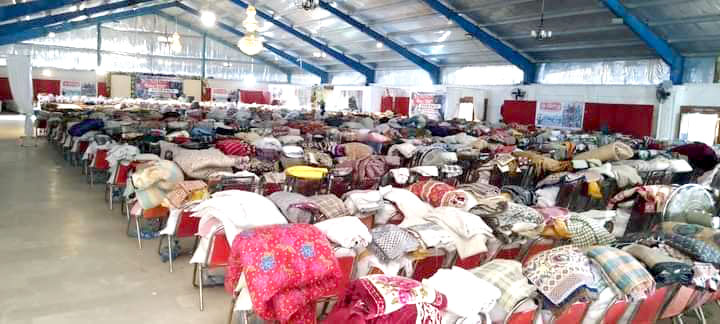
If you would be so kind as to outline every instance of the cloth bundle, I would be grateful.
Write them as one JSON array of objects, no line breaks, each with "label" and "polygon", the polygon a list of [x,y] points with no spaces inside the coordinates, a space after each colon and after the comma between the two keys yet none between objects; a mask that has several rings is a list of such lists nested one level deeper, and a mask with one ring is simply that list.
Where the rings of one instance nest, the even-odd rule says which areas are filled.
[{"label": "cloth bundle", "polygon": [[572,244],[577,247],[589,247],[595,245],[607,245],[615,242],[615,237],[603,226],[604,222],[594,219],[583,217],[575,214],[570,216],[566,223],[568,233],[569,233]]},{"label": "cloth bundle", "polygon": [[587,250],[587,256],[593,260],[597,265],[601,267],[610,280],[617,289],[625,295],[635,300],[643,299],[653,293],[655,288],[655,282],[652,276],[640,262],[627,252],[615,248],[603,246],[597,246]]},{"label": "cloth bundle", "polygon": [[182,170],[172,161],[162,160],[157,160],[138,168],[138,170],[132,175],[131,182],[126,188],[125,197],[129,196],[131,193],[135,193],[138,202],[143,209],[149,209],[159,206],[163,201],[167,193],[174,189],[176,185],[184,179]]},{"label": "cloth bundle", "polygon": [[694,260],[701,262],[713,264],[717,266],[720,265],[720,251],[717,247],[700,240],[675,234],[663,234],[662,237],[665,243],[673,248],[674,248],[689,256]]},{"label": "cloth bundle", "polygon": [[379,191],[369,190],[371,191],[352,191],[343,195],[348,212],[353,215],[358,214],[369,214],[377,211],[383,206],[383,197]]},{"label": "cloth bundle", "polygon": [[410,191],[405,189],[395,188],[389,186],[380,188],[379,190],[385,200],[392,202],[400,211],[405,216],[401,226],[410,226],[425,222],[424,221],[423,217],[431,211],[432,207],[423,201]]},{"label": "cloth bundle", "polygon": [[350,214],[346,207],[344,202],[339,198],[332,194],[327,194],[323,195],[317,195],[308,198],[316,207],[321,213],[320,218],[323,219],[328,219],[345,216],[349,216]]},{"label": "cloth bundle", "polygon": [[477,200],[472,195],[465,191],[461,190],[456,190],[454,187],[442,182],[433,180],[427,180],[414,183],[408,189],[423,200],[435,207],[456,207],[465,210],[469,210],[477,204]]},{"label": "cloth bundle", "polygon": [[619,203],[634,197],[636,195],[644,199],[644,203],[641,210],[646,213],[654,213],[661,212],[667,200],[674,189],[672,186],[666,185],[648,185],[646,186],[639,186],[627,189],[613,196],[608,203],[607,209],[612,209]]},{"label": "cloth bundle", "polygon": [[695,262],[693,265],[693,274],[692,283],[696,286],[702,288],[709,289],[715,291],[720,287],[720,271],[714,266],[712,264]]},{"label": "cloth bundle", "polygon": [[362,250],[368,246],[372,240],[372,236],[367,228],[357,217],[345,216],[326,220],[315,224],[315,226],[323,232],[328,238],[332,242],[345,248]]},{"label": "cloth bundle", "polygon": [[463,190],[470,193],[474,195],[477,200],[485,199],[500,196],[501,191],[498,187],[488,184],[476,182],[477,183],[463,184],[457,187],[459,190]]},{"label": "cloth bundle", "polygon": [[491,214],[482,216],[482,218],[494,231],[496,237],[505,243],[511,243],[521,238],[533,238],[539,236],[543,231],[545,224],[545,218],[536,210],[529,207],[508,201],[506,210],[498,214]]},{"label": "cloth bundle", "polygon": [[375,227],[371,230],[372,242],[368,247],[380,261],[387,262],[397,259],[409,252],[415,251],[420,247],[420,243],[415,237],[405,230],[395,225],[389,224]]},{"label": "cloth bundle", "polygon": [[584,160],[597,159],[603,161],[618,161],[630,159],[634,154],[633,149],[628,145],[621,142],[614,142],[614,143],[606,145],[590,151],[579,154],[574,157],[575,160]]},{"label": "cloth bundle", "polygon": [[523,300],[531,297],[536,291],[535,286],[531,285],[523,274],[522,264],[520,262],[513,260],[495,259],[471,270],[472,273],[479,278],[491,284],[502,292],[497,304],[507,313],[511,312],[516,305]]},{"label": "cloth bundle", "polygon": [[313,213],[317,208],[310,199],[298,193],[290,192],[280,191],[271,194],[268,197],[272,202],[276,204],[287,220],[291,223],[311,223],[313,220]]},{"label": "cloth bundle", "polygon": [[204,197],[208,194],[207,189],[207,184],[203,181],[193,180],[195,181],[184,181],[180,182],[175,186],[174,190],[170,192],[166,195],[164,204],[170,207],[178,208],[182,207],[186,200],[192,196],[196,192],[202,192],[199,197]]},{"label": "cloth bundle", "polygon": [[579,250],[572,246],[563,246],[556,248],[541,252],[530,259],[523,268],[523,273],[553,305],[559,306],[565,303],[582,288],[592,287],[595,280],[591,268],[589,259]]},{"label": "cloth bundle", "polygon": [[720,249],[720,231],[705,226],[693,224],[674,222],[662,222],[661,227],[663,233],[680,235],[696,239],[703,241]]},{"label": "cloth bundle", "polygon": [[217,141],[216,148],[223,152],[223,153],[227,155],[240,156],[255,156],[255,148],[251,145],[241,140],[226,139]]},{"label": "cloth bundle", "polygon": [[494,239],[491,228],[480,218],[472,214],[457,208],[449,207],[440,207],[433,210],[423,218],[440,226],[452,236],[459,256],[462,258],[467,258],[487,251],[486,241]]},{"label": "cloth bundle", "polygon": [[422,281],[423,285],[434,289],[447,297],[447,311],[460,317],[465,318],[467,322],[480,322],[481,319],[479,315],[483,315],[485,319],[489,319],[489,313],[495,306],[502,293],[499,289],[492,284],[476,276],[471,271],[456,267],[449,269],[440,269],[431,277]]},{"label": "cloth bundle", "polygon": [[368,145],[361,143],[348,143],[340,145],[345,157],[351,160],[357,160],[368,157],[373,154],[374,150]]},{"label": "cloth bundle", "polygon": [[657,283],[664,285],[678,283],[685,285],[691,285],[693,277],[693,267],[689,264],[666,255],[658,250],[639,244],[633,244],[622,249],[645,264]]},{"label": "cloth bundle", "polygon": [[501,192],[510,195],[513,202],[527,206],[531,206],[536,204],[536,197],[534,192],[520,186],[512,185],[502,186]]},{"label": "cloth bundle", "polygon": [[239,234],[233,242],[229,260],[228,273],[225,280],[225,287],[228,292],[234,291],[243,275],[251,297],[254,313],[265,320],[270,321],[276,320],[282,323],[315,323],[316,313],[316,300],[331,295],[338,289],[342,276],[338,262],[326,237],[317,227],[305,224],[273,225],[247,230]]},{"label": "cloth bundle", "polygon": [[188,177],[196,179],[208,179],[209,175],[216,172],[232,172],[232,167],[242,167],[249,159],[246,157],[235,157],[227,156],[217,149],[193,150],[178,148],[173,148],[173,161],[178,164]]},{"label": "cloth bundle", "polygon": [[343,297],[338,301],[335,307],[323,323],[370,324],[414,323],[433,324],[442,324],[442,312],[447,306],[448,301],[445,295],[414,280],[401,277],[381,275],[371,275],[352,281]]},{"label": "cloth bundle", "polygon": [[567,161],[558,161],[532,152],[526,151],[516,151],[511,153],[513,157],[520,158],[525,158],[529,159],[531,163],[535,166],[535,170],[536,174],[540,174],[553,173],[572,170],[572,166],[571,162]]}]

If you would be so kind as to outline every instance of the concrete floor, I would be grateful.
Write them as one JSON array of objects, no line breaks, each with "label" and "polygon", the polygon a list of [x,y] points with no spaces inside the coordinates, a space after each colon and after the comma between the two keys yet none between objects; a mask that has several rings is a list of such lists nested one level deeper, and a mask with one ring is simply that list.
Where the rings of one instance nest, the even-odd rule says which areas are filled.
[{"label": "concrete floor", "polygon": [[[189,256],[181,256],[175,263],[175,273],[169,273],[167,265],[159,260],[156,241],[144,241],[144,248],[139,251],[135,241],[124,233],[127,220],[116,209],[110,212],[103,200],[103,186],[89,187],[79,169],[70,167],[54,149],[41,139],[37,148],[21,148],[16,140],[22,133],[22,116],[0,116],[0,230],[0,324],[127,323],[225,323],[229,305],[229,297],[221,287],[206,289],[205,311],[198,310],[198,292],[191,284],[192,267],[188,264]],[[708,323],[720,323],[717,305],[705,306]],[[698,323],[695,318],[685,316],[685,323]]]},{"label": "concrete floor", "polygon": [[199,311],[197,291],[191,284],[192,267],[188,264],[189,256],[181,256],[175,264],[175,273],[169,273],[167,265],[159,260],[156,241],[146,241],[142,250],[138,249],[136,242],[124,233],[126,221],[117,208],[110,212],[103,200],[103,186],[88,187],[79,170],[68,165],[54,149],[39,139],[39,148],[20,148],[16,138],[22,134],[22,120],[0,117],[0,204],[0,324],[123,323],[225,323],[230,298],[221,287],[206,289],[205,311]]}]

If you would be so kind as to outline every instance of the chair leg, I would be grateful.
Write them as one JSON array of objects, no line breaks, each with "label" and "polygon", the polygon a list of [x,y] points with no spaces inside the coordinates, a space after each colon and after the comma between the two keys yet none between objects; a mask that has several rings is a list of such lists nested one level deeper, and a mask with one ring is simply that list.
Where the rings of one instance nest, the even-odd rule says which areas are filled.
[{"label": "chair leg", "polygon": [[95,172],[92,167],[91,169],[90,167],[90,187],[93,187],[94,183],[94,178]]},{"label": "chair leg", "polygon": [[136,215],[134,215],[136,228],[136,234],[139,248],[142,249],[142,243],[141,234],[139,217]]},{"label": "chair leg", "polygon": [[169,266],[169,270],[171,274],[173,271],[173,241],[173,236],[171,235],[167,235],[168,241],[168,248]]},{"label": "chair leg", "polygon": [[192,284],[194,288],[199,288],[197,272],[198,272],[198,264],[195,264],[195,266],[193,268]]},{"label": "chair leg", "polygon": [[204,268],[201,264],[197,264],[197,267],[199,267],[198,275],[199,289],[199,291],[200,311],[204,311],[203,288],[203,280]]},{"label": "chair leg", "polygon": [[228,320],[227,324],[233,324],[234,310],[237,299],[237,297],[233,297],[230,304],[230,309],[229,313]]}]

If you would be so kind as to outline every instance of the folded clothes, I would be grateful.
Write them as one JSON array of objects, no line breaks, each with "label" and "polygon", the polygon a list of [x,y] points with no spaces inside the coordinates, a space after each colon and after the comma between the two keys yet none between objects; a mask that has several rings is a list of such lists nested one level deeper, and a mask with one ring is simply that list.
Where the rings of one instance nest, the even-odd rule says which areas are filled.
[{"label": "folded clothes", "polygon": [[348,248],[361,250],[367,247],[372,240],[372,236],[365,225],[356,217],[350,216],[345,216],[326,220],[315,224],[328,238],[332,242],[345,248]]}]

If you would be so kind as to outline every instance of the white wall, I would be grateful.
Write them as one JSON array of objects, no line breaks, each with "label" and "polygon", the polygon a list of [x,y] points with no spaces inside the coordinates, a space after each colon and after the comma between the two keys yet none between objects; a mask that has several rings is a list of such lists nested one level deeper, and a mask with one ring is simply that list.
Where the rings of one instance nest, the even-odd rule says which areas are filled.
[{"label": "white wall", "polygon": [[[34,67],[32,70],[33,79],[56,80],[63,80],[87,82],[105,82],[106,76],[99,76],[93,71],[66,70],[60,69],[49,69],[51,73],[49,77],[42,75],[44,68],[40,68]],[[0,66],[0,77],[7,77],[7,66]]]},{"label": "white wall", "polygon": [[208,79],[206,85],[210,88],[222,88],[230,90],[244,90],[267,91],[268,89],[268,85],[264,83],[247,84],[246,82],[233,80],[228,80]]},{"label": "white wall", "polygon": [[661,113],[663,117],[659,119],[659,131],[656,137],[664,139],[676,139],[678,133],[681,107],[686,106],[720,107],[720,84],[689,84],[681,86],[674,86],[671,91],[671,96],[661,106]]}]

